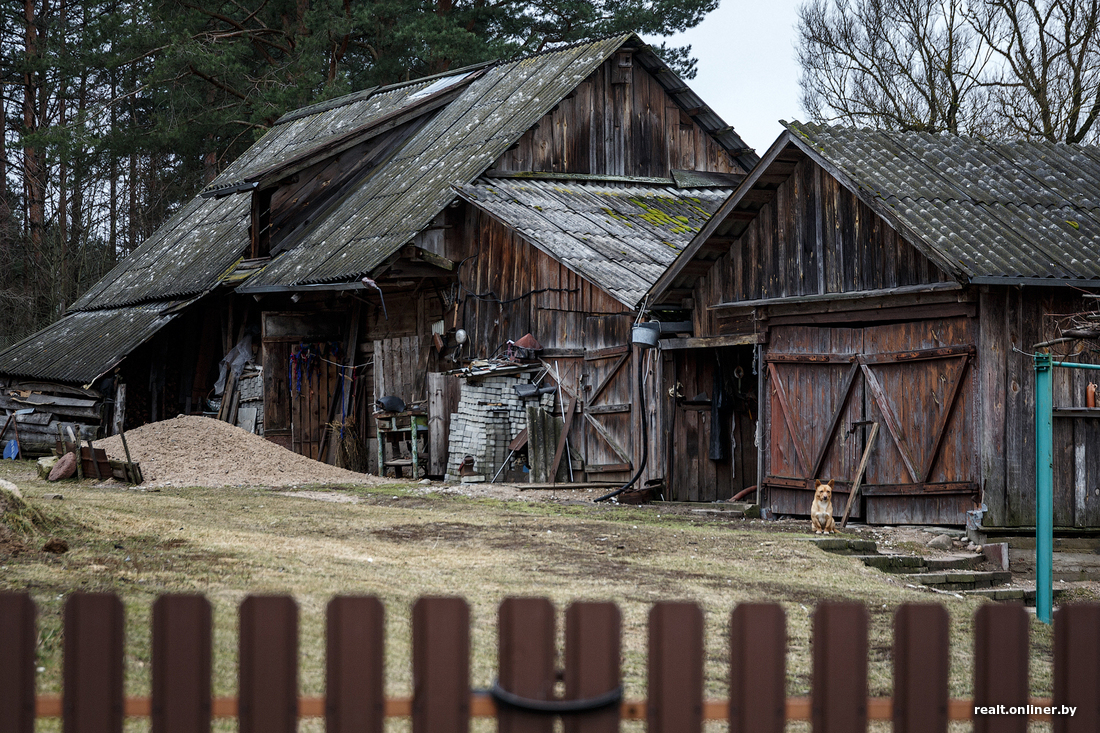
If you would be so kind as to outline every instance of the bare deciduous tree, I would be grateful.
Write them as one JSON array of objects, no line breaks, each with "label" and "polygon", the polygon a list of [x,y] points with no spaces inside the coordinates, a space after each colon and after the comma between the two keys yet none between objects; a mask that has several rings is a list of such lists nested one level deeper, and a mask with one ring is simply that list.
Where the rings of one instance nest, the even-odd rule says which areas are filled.
[{"label": "bare deciduous tree", "polygon": [[802,64],[803,106],[813,119],[888,129],[936,131],[1080,142],[1095,139],[1100,107],[1100,0],[808,0],[799,11],[799,58]]},{"label": "bare deciduous tree", "polygon": [[804,107],[814,119],[841,121],[848,124],[896,129],[957,132],[966,128],[976,111],[981,89],[978,80],[991,55],[983,46],[958,4],[949,0],[810,0],[799,9],[799,57],[803,71],[801,81]]}]

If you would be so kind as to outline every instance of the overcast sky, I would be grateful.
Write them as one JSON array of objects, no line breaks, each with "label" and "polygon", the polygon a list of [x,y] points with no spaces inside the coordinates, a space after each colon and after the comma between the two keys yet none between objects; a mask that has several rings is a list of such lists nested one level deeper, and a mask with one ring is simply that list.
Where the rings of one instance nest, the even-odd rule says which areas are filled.
[{"label": "overcast sky", "polygon": [[739,133],[748,145],[762,155],[783,130],[776,120],[804,120],[806,116],[799,103],[798,72],[794,48],[797,0],[722,0],[720,6],[697,27],[667,40],[670,45],[692,44],[692,54],[698,59],[698,75],[688,83],[696,93]]}]

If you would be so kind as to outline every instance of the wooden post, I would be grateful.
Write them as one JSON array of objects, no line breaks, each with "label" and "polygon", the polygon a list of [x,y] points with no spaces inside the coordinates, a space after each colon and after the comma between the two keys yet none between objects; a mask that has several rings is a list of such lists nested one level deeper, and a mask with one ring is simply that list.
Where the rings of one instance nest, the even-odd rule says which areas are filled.
[{"label": "wooden post", "polygon": [[875,422],[872,426],[872,430],[857,470],[856,478],[850,490],[845,509],[842,518],[841,527],[845,527],[847,522],[857,494],[862,483],[863,476],[865,472],[869,457],[879,430],[879,423]]},{"label": "wooden post", "polygon": [[297,605],[291,596],[248,596],[240,606],[239,669],[239,733],[297,733],[298,706],[297,670],[298,654]]},{"label": "wooden post", "polygon": [[701,733],[703,726],[703,668],[704,656],[702,611],[696,603],[673,602],[659,602],[653,606],[649,615],[649,633],[647,730],[653,733]]},{"label": "wooden post", "polygon": [[384,725],[384,609],[380,599],[372,596],[338,596],[329,601],[327,613],[326,654],[326,692],[325,703],[326,729],[328,733],[382,733]]},{"label": "wooden post", "polygon": [[[621,616],[617,606],[610,602],[577,602],[570,605],[566,612],[565,645],[565,699],[583,699],[596,697],[621,686]],[[606,708],[581,715],[569,716],[564,719],[564,733],[617,733],[620,728],[621,705],[614,705]]]},{"label": "wooden post", "polygon": [[78,592],[70,596],[64,608],[63,673],[64,682],[63,711],[63,728],[66,733],[122,733],[124,705],[123,672],[124,626],[122,602],[115,594]]},{"label": "wooden post", "polygon": [[124,427],[126,400],[126,385],[121,382],[117,384],[111,435],[121,433]]},{"label": "wooden post", "polygon": [[153,603],[152,684],[151,727],[153,733],[209,733],[211,725],[212,612],[209,602],[201,595],[164,595]]},{"label": "wooden post", "polygon": [[946,609],[939,604],[904,604],[895,613],[894,634],[894,666],[893,733],[946,733],[948,724],[949,621]]},{"label": "wooden post", "polygon": [[469,729],[470,699],[469,664],[470,649],[469,608],[464,599],[456,597],[421,598],[413,604],[413,684],[412,733],[467,733]]},{"label": "wooden post", "polygon": [[[557,483],[557,475],[560,464],[568,443],[568,437],[574,415],[577,402],[577,395],[573,394],[569,402],[567,414],[563,416],[564,420],[564,424],[561,435],[558,441],[553,459],[551,465],[548,480],[551,483]],[[566,456],[566,460],[571,460],[570,456]]]},{"label": "wooden post", "polygon": [[785,615],[781,605],[769,603],[744,603],[738,605],[732,613],[730,631],[730,691],[729,714],[730,733],[782,733],[785,727],[786,678],[785,671],[786,638]]},{"label": "wooden post", "polygon": [[813,676],[811,702],[811,720],[814,733],[864,733],[867,729],[867,700],[868,612],[861,603],[822,602],[815,610],[813,622]]},{"label": "wooden post", "polygon": [[35,697],[36,651],[35,604],[28,593],[0,593],[0,656],[0,733],[33,733],[35,726]]},{"label": "wooden post", "polygon": [[[975,613],[974,694],[973,703],[975,707],[992,707],[1002,704],[1008,707],[1028,704],[1028,617],[1021,604],[985,604]],[[974,733],[1027,733],[1028,715],[998,715],[976,714],[974,718]]]},{"label": "wooden post", "polygon": [[1073,716],[1065,715],[1053,715],[1053,733],[1082,733],[1100,730],[1100,670],[1100,605],[1064,605],[1054,613],[1054,680],[1053,705],[1057,708],[1068,706],[1076,708]]},{"label": "wooden post", "polygon": [[[556,680],[555,609],[551,601],[545,598],[507,598],[500,605],[498,619],[498,666],[499,684],[505,691],[527,699],[546,701],[552,700]],[[554,716],[520,710],[500,704],[497,711],[498,733],[552,733],[554,729]]]}]

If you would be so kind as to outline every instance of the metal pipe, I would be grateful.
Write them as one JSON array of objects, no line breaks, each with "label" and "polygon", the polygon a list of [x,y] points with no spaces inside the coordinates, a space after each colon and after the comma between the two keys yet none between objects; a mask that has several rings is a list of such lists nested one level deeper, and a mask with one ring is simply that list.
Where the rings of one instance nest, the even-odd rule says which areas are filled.
[{"label": "metal pipe", "polygon": [[1052,364],[1062,365],[1052,361],[1050,354],[1034,354],[1035,382],[1036,480],[1036,614],[1038,619],[1048,625],[1052,624],[1053,570],[1053,454],[1052,445]]},{"label": "metal pipe", "polygon": [[[1059,367],[1098,370],[1100,370],[1100,364],[1088,364],[1065,362],[1049,361],[1050,355],[1044,354],[1036,354],[1036,359],[1041,356],[1046,357],[1049,364]],[[1035,368],[1038,369],[1038,363]]]}]

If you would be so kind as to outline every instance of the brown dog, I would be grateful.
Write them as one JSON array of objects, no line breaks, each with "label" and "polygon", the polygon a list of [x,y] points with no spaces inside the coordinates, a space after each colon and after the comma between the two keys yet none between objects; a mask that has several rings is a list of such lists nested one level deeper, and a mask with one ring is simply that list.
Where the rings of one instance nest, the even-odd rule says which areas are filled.
[{"label": "brown dog", "polygon": [[811,522],[815,533],[832,533],[836,531],[833,517],[832,500],[833,481],[831,478],[826,484],[816,479],[815,486],[815,497],[810,509]]}]

